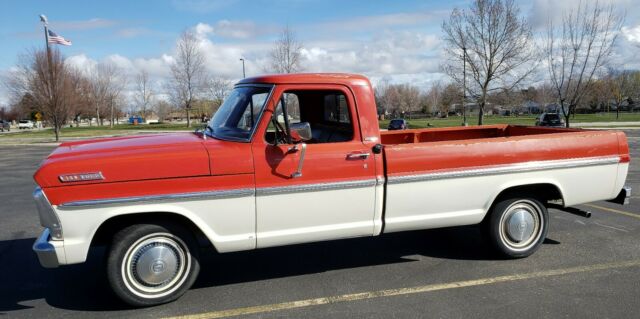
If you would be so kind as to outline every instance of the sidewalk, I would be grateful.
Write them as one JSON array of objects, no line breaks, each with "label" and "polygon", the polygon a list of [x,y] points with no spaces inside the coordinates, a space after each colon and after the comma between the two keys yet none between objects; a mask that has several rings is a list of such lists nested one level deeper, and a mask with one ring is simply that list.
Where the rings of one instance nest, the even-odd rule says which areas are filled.
[{"label": "sidewalk", "polygon": [[578,122],[574,123],[570,122],[570,125],[576,127],[629,127],[640,126],[640,122],[592,122],[580,123]]}]

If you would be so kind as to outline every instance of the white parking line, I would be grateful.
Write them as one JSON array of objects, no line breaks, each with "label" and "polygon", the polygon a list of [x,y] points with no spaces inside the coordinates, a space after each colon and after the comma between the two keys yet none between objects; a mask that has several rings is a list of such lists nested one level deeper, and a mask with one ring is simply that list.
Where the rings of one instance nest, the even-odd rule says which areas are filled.
[{"label": "white parking line", "polygon": [[620,214],[631,217],[640,219],[640,215],[620,210],[609,208],[597,205],[591,204],[584,204],[584,206],[586,206],[609,212]]},{"label": "white parking line", "polygon": [[172,317],[166,319],[198,319],[219,318],[269,312],[338,303],[378,298],[421,293],[460,288],[469,287],[539,278],[613,269],[621,268],[636,267],[640,266],[640,259],[633,260],[558,269],[527,273],[510,275],[455,282],[436,284],[414,287],[383,290],[333,296],[302,300],[273,304],[248,307]]}]

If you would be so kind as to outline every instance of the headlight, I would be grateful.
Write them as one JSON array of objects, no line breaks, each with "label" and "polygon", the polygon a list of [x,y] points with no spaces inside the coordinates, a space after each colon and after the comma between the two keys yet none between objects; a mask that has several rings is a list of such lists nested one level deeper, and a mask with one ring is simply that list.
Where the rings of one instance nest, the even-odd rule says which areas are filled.
[{"label": "headlight", "polygon": [[35,201],[39,216],[41,225],[46,228],[50,229],[50,234],[53,240],[62,240],[63,238],[62,227],[59,220],[57,216],[41,188],[37,186],[33,193],[33,196]]}]

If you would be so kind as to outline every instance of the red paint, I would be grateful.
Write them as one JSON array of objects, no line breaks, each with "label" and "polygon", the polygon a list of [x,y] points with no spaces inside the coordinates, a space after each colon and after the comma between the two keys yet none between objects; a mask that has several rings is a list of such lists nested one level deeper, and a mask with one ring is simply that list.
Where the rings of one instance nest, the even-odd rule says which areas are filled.
[{"label": "red paint", "polygon": [[[526,127],[503,125],[477,127],[410,130],[401,132],[391,131],[382,133],[382,143],[393,143],[385,146],[385,152],[387,163],[387,174],[393,176],[429,172],[493,166],[525,162],[608,156],[619,156],[618,132],[608,131],[597,131]],[[621,159],[625,158],[623,153]]]},{"label": "red paint", "polygon": [[[620,156],[621,163],[630,161],[627,140],[623,132],[577,130],[501,125],[394,131],[379,133],[373,90],[368,79],[360,75],[344,74],[296,74],[292,75],[268,75],[244,79],[239,84],[261,83],[276,84],[251,143],[227,142],[210,138],[204,141],[201,136],[191,133],[180,133],[99,139],[63,144],[46,159],[34,176],[54,205],[70,201],[191,192],[253,187],[267,187],[374,179],[386,175],[395,176],[425,172],[432,172],[537,161],[606,156]],[[287,90],[335,90],[344,93],[351,111],[354,139],[347,142],[308,145],[301,178],[291,178],[291,174],[296,170],[301,152],[290,151],[291,145],[270,146],[266,143],[264,137],[275,106],[282,93]],[[106,180],[77,182],[61,184],[59,175],[102,172]],[[383,154],[373,154],[372,147],[379,142],[385,145],[386,173],[383,164]],[[371,153],[367,159],[347,159],[351,153]]]}]

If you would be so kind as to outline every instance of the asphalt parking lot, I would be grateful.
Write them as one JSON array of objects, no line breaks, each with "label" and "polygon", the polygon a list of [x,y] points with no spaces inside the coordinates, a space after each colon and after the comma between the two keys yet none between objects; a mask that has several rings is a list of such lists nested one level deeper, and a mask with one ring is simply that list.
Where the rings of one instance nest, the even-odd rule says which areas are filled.
[{"label": "asphalt parking lot", "polygon": [[[490,317],[495,318],[556,318],[560,317],[619,318],[637,317],[640,307],[640,197],[634,194],[629,207],[600,202],[579,206],[594,213],[589,219],[551,209],[549,237],[538,252],[529,258],[517,260],[496,260],[475,227],[467,227],[392,234],[379,237],[310,244],[220,255],[205,254],[201,274],[194,287],[176,302],[148,309],[132,309],[121,304],[111,292],[102,270],[103,261],[99,250],[92,253],[88,263],[52,269],[42,269],[30,247],[41,230],[31,195],[34,185],[31,177],[38,164],[54,147],[48,146],[0,146],[0,317],[31,318],[141,317],[156,318],[179,316],[190,318],[210,318],[236,315],[242,318],[421,318],[425,317],[444,318]],[[626,183],[640,193],[640,130],[627,131],[632,154],[631,169]]]}]

